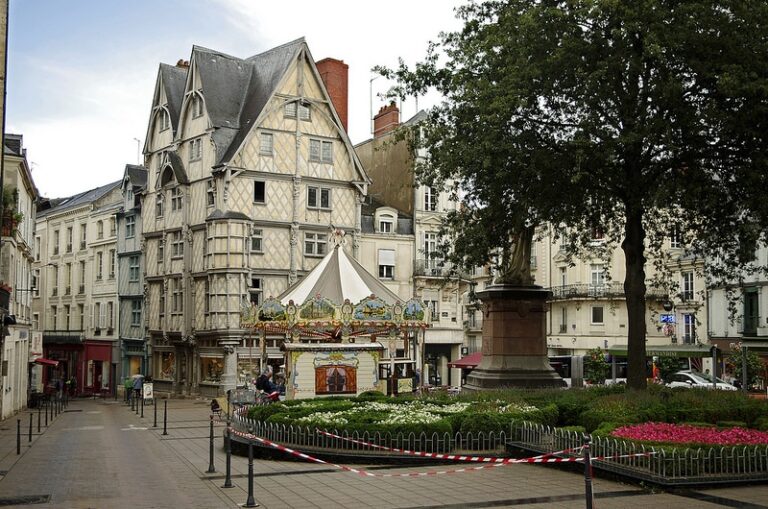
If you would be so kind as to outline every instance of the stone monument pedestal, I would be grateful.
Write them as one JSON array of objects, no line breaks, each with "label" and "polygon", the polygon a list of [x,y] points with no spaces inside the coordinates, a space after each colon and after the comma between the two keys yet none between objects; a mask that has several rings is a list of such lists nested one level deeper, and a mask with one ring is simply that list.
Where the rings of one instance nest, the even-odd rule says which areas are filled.
[{"label": "stone monument pedestal", "polygon": [[510,388],[558,388],[565,387],[566,383],[550,366],[547,353],[546,336],[546,301],[550,293],[539,286],[491,285],[484,290],[476,293],[483,305],[482,350],[483,357],[481,362],[468,376],[462,390],[477,391]]}]

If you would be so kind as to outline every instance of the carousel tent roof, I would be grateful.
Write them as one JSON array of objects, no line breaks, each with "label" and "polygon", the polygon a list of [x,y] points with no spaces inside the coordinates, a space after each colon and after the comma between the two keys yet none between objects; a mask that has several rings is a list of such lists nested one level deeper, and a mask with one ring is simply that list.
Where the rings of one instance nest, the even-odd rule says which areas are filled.
[{"label": "carousel tent roof", "polygon": [[278,297],[279,301],[286,306],[291,299],[295,304],[301,305],[309,299],[318,296],[328,299],[334,303],[341,304],[347,299],[354,304],[369,296],[374,295],[390,305],[401,302],[400,298],[366,270],[359,262],[347,255],[343,249],[336,245],[312,271]]}]

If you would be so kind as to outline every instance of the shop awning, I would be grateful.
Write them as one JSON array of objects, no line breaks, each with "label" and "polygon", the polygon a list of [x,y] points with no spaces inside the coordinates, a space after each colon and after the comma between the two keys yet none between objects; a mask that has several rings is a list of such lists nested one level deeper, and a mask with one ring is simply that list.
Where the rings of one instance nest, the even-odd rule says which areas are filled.
[{"label": "shop awning", "polygon": [[482,360],[482,352],[475,352],[464,357],[458,360],[454,361],[448,363],[448,367],[455,368],[463,368],[470,369],[474,368],[478,366]]},{"label": "shop awning", "polygon": [[56,367],[59,365],[59,361],[55,360],[47,359],[48,358],[39,357],[34,360],[34,363],[44,365]]},{"label": "shop awning", "polygon": [[[656,346],[646,345],[646,357],[679,357],[684,358],[707,357],[711,357],[711,345],[702,345],[685,344],[681,345],[660,345]],[[612,355],[627,357],[627,345],[615,345],[606,349],[606,352]]]}]

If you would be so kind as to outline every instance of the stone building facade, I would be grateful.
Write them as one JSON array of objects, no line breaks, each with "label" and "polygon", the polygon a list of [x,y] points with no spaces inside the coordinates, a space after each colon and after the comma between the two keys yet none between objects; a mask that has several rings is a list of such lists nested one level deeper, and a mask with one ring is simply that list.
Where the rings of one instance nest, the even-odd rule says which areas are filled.
[{"label": "stone building facade", "polygon": [[[234,386],[238,378],[251,376],[258,366],[254,335],[240,326],[240,314],[244,307],[280,293],[315,266],[329,248],[330,227],[344,229],[351,237],[353,255],[358,252],[361,229],[361,204],[369,183],[321,76],[344,72],[343,61],[328,59],[316,65],[303,38],[251,57],[239,58],[195,46],[188,61],[181,61],[175,66],[160,64],[144,149],[147,183],[141,197],[145,289],[144,321],[152,351],[151,375],[155,378],[155,390],[179,395],[190,394],[215,395]],[[281,356],[278,347],[283,338],[269,338],[269,361],[279,365]]]},{"label": "stone building facade", "polygon": [[119,357],[117,319],[117,233],[116,214],[121,204],[120,180],[67,198],[40,201],[36,219],[34,276],[38,284],[32,303],[33,319],[43,333],[43,357],[57,361],[59,366],[46,366],[42,377],[45,384],[54,384],[58,380],[73,381],[78,394],[110,394],[115,388],[117,380],[117,361]]},{"label": "stone building facade", "polygon": [[31,306],[34,283],[32,272],[35,215],[35,202],[39,195],[33,181],[21,135],[6,134],[4,139],[3,162],[3,179],[4,197],[2,219],[2,245],[0,249],[0,281],[3,285],[3,301],[0,305],[0,358],[2,369],[0,388],[0,418],[4,419],[26,406],[31,388],[36,386],[41,371],[28,363],[41,353],[31,349],[33,328]]},{"label": "stone building facade", "polygon": [[[396,105],[391,104],[382,108],[374,118],[374,137],[354,147],[372,180],[370,194],[373,199],[405,214],[412,222],[411,230],[414,240],[411,251],[411,257],[413,269],[412,286],[413,297],[421,300],[430,308],[431,322],[424,336],[424,358],[419,363],[423,368],[424,383],[438,385],[460,385],[462,370],[449,367],[449,363],[461,358],[464,339],[464,296],[469,288],[469,281],[461,277],[448,277],[449,267],[443,263],[437,252],[439,229],[446,214],[457,207],[457,203],[449,198],[448,193],[432,187],[420,185],[416,182],[414,167],[415,161],[426,156],[425,152],[411,153],[406,141],[394,141],[393,132],[400,124],[399,111]],[[418,124],[425,114],[421,112],[402,124],[408,126]]]}]

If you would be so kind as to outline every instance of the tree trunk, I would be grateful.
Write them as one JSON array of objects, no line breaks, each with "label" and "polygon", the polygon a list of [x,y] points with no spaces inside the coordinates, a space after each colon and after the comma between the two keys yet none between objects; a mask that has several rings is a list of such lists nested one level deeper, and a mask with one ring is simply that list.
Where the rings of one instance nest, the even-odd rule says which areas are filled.
[{"label": "tree trunk", "polygon": [[646,345],[645,298],[646,292],[644,267],[645,263],[644,248],[645,233],[642,221],[642,206],[637,205],[633,206],[627,205],[625,236],[622,246],[625,256],[626,274],[624,284],[628,322],[627,349],[628,353],[627,376],[627,384],[630,389],[642,390],[646,389]]}]

